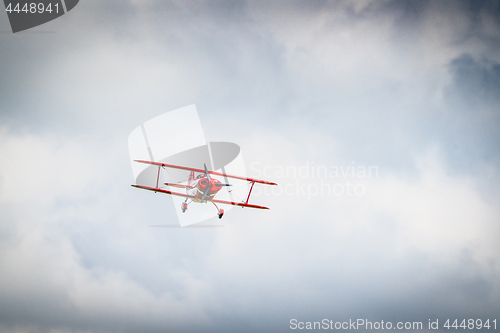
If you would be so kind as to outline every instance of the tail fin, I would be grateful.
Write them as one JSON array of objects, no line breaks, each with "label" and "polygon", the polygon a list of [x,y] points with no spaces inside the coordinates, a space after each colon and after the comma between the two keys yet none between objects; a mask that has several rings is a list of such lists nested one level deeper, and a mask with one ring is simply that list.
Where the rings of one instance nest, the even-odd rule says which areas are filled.
[{"label": "tail fin", "polygon": [[188,179],[188,186],[193,186],[195,178],[195,175],[194,171],[191,171],[191,172]]}]

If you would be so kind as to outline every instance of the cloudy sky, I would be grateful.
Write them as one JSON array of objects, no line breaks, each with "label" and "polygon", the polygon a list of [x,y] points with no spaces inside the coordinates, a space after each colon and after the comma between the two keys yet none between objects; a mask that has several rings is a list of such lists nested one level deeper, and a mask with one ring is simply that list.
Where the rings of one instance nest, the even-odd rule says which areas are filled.
[{"label": "cloudy sky", "polygon": [[[0,332],[288,332],[291,320],[344,322],[361,318],[377,322],[424,322],[439,320],[440,328],[446,319],[497,319],[500,312],[500,18],[500,1],[222,1],[86,0],[60,18],[22,33],[12,34],[6,13],[0,16]],[[235,142],[241,147],[248,175],[278,182],[278,188],[258,187],[252,201],[272,208],[268,211],[233,209],[220,221],[216,218],[203,223],[204,228],[179,228],[171,198],[129,187],[134,182],[128,154],[127,137],[133,129],[156,115],[195,103],[208,140]]]}]

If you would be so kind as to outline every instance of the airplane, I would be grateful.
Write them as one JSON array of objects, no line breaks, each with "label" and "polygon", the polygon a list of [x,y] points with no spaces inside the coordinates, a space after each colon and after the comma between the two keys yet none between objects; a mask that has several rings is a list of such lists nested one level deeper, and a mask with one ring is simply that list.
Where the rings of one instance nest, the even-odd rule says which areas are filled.
[{"label": "airplane", "polygon": [[[130,185],[133,187],[176,196],[185,197],[185,201],[181,205],[181,209],[184,214],[188,208],[188,205],[193,202],[198,203],[202,203],[211,202],[216,207],[219,220],[224,216],[224,209],[219,208],[215,203],[224,204],[260,209],[269,209],[268,207],[250,204],[248,203],[254,184],[257,183],[271,185],[277,185],[276,183],[268,181],[226,174],[213,171],[209,171],[204,163],[204,170],[200,169],[163,163],[143,160],[133,160],[136,162],[158,166],[158,171],[156,187],[152,187],[140,185]],[[238,202],[215,199],[215,195],[224,187],[233,185],[222,183],[209,175],[223,176],[229,178],[249,181],[252,184],[245,202]],[[186,190],[186,194],[171,191],[158,188],[160,168],[164,167],[191,171],[188,179],[187,184],[171,183],[163,183],[171,187],[182,188]],[[195,178],[195,173],[199,173],[196,177]]]}]

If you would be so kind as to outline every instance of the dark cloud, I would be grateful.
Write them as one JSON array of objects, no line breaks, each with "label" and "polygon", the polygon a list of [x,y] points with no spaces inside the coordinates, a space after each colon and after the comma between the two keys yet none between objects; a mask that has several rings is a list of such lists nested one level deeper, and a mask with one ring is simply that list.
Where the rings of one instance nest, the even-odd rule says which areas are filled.
[{"label": "dark cloud", "polygon": [[[446,95],[447,109],[442,111],[436,119],[438,125],[434,129],[439,129],[439,133],[433,134],[440,138],[447,148],[446,153],[449,159],[450,168],[456,172],[478,174],[482,174],[484,165],[495,165],[496,169],[500,164],[500,134],[498,130],[500,123],[500,114],[499,110],[500,100],[500,64],[495,61],[486,59],[476,60],[471,54],[464,54],[450,61],[449,68],[453,81],[446,89]],[[483,174],[480,178],[485,186],[489,187],[498,182],[499,173],[493,172]]]},{"label": "dark cloud", "polygon": [[450,89],[450,102],[456,102],[454,106],[465,111],[469,109],[469,112],[479,111],[485,108],[491,108],[491,112],[500,113],[495,107],[500,101],[500,63],[486,59],[477,62],[471,54],[465,54],[452,60],[450,66],[450,70],[453,76],[453,85]]}]

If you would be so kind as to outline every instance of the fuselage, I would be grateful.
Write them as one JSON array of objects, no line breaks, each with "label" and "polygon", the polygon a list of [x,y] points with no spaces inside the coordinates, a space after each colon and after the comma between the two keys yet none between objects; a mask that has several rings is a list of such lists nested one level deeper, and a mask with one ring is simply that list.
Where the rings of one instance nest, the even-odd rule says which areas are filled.
[{"label": "fuselage", "polygon": [[204,193],[206,192],[203,202],[207,201],[211,201],[214,197],[220,190],[222,187],[221,182],[214,178],[209,179],[205,176],[194,180],[193,185],[192,183],[193,188],[186,190],[186,194],[192,196],[194,202],[202,202],[202,198]]}]

